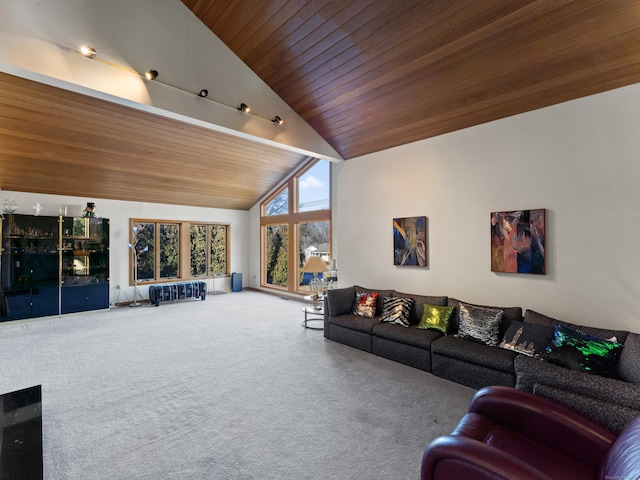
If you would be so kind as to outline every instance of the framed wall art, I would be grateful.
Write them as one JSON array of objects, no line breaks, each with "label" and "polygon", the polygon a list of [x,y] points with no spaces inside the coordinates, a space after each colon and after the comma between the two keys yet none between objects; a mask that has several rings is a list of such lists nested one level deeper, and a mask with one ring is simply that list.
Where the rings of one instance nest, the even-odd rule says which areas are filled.
[{"label": "framed wall art", "polygon": [[426,233],[426,216],[420,216],[416,217],[393,218],[393,225],[394,261],[394,265],[403,266],[418,266],[423,267],[427,266]]},{"label": "framed wall art", "polygon": [[491,213],[491,271],[496,272],[546,275],[545,252],[545,209],[536,209],[534,210],[521,210]]}]

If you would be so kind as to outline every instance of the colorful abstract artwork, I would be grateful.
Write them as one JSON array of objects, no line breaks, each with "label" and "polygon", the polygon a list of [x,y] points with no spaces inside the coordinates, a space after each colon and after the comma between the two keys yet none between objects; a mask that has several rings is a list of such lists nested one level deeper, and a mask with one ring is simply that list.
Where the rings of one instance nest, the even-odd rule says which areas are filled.
[{"label": "colorful abstract artwork", "polygon": [[397,218],[393,219],[394,259],[394,265],[404,266],[405,265],[422,267],[427,266],[426,248],[426,216],[416,217]]},{"label": "colorful abstract artwork", "polygon": [[491,270],[495,272],[537,274],[546,275],[545,264],[545,209],[538,209],[534,210],[522,210],[503,212],[491,212]]}]

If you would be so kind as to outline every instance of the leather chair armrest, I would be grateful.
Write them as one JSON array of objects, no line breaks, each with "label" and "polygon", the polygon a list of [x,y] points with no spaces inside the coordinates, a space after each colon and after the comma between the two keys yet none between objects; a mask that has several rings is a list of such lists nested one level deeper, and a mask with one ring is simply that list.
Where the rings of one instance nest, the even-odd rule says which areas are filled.
[{"label": "leather chair armrest", "polygon": [[616,438],[615,434],[578,413],[551,400],[522,391],[506,387],[486,387],[477,392],[470,403],[469,412],[481,414],[491,419],[497,424],[518,432],[540,443],[548,446],[595,468],[607,452]]},{"label": "leather chair armrest", "polygon": [[421,473],[421,480],[456,480],[467,478],[476,480],[495,479],[511,480],[516,478],[520,480],[553,480],[548,476],[537,470],[530,465],[509,454],[478,441],[464,437],[451,435],[440,437],[435,440],[426,448],[422,458]]}]

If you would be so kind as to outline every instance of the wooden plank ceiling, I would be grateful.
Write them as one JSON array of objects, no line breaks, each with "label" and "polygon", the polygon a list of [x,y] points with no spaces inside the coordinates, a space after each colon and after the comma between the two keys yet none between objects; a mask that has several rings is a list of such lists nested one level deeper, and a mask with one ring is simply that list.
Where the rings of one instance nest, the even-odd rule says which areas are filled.
[{"label": "wooden plank ceiling", "polygon": [[169,204],[248,210],[268,191],[305,160],[305,156],[214,131],[6,74],[0,74],[0,186],[8,190]]},{"label": "wooden plank ceiling", "polygon": [[477,0],[339,0],[182,0],[211,30],[346,159],[580,97],[640,82],[640,1],[624,0]]}]

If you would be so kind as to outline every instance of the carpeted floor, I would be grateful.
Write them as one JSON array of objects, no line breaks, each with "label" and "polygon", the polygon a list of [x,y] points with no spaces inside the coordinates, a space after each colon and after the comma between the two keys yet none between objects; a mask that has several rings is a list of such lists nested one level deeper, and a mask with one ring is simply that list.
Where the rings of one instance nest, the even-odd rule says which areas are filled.
[{"label": "carpeted floor", "polygon": [[46,480],[201,479],[419,479],[420,458],[425,445],[438,435],[449,433],[463,414],[475,390],[325,339],[321,331],[302,328],[302,303],[256,292],[245,291],[154,307],[120,308],[107,312],[0,324],[0,391],[6,392],[42,383],[43,389],[44,470]]}]

